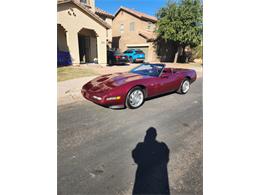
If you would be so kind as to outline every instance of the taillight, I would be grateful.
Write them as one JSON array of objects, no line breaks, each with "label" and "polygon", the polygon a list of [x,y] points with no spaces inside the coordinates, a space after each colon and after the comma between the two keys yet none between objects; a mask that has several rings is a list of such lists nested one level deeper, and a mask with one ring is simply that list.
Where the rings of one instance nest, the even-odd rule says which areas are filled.
[{"label": "taillight", "polygon": [[115,56],[116,59],[119,59],[121,57],[119,56]]}]

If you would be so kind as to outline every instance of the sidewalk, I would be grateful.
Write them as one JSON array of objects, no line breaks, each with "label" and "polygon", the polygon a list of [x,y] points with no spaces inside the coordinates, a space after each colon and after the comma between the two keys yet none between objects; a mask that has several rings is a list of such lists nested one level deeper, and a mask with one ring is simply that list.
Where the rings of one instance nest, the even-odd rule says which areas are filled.
[{"label": "sidewalk", "polygon": [[[67,104],[82,100],[86,100],[82,97],[81,93],[81,89],[84,84],[100,75],[96,75],[98,76],[83,77],[65,81],[58,82],[57,85],[57,96],[58,100],[57,102],[58,106]],[[92,66],[91,64],[91,68],[96,69],[94,70],[100,73],[98,74],[108,74],[118,72],[124,72],[128,71],[134,67],[138,65],[139,64],[134,64],[136,65],[122,66],[103,67],[96,65],[98,66]],[[202,66],[200,66],[192,64],[180,64],[166,63],[167,68],[168,67],[183,68],[187,68],[196,70],[197,74],[197,78],[202,77]]]},{"label": "sidewalk", "polygon": [[98,75],[96,76],[84,77],[70,80],[59,82],[57,84],[57,88],[58,93],[57,96],[58,100],[57,102],[58,106],[61,105],[72,103],[79,100],[84,100],[84,99],[81,94],[81,89],[84,84],[98,76]]}]

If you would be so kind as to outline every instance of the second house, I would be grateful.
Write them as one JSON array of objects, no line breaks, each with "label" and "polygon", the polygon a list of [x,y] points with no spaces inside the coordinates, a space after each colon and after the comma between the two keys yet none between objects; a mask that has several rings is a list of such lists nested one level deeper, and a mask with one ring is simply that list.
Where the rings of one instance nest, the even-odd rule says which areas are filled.
[{"label": "second house", "polygon": [[118,49],[122,52],[128,49],[141,49],[145,54],[145,61],[154,62],[159,60],[156,54],[156,49],[154,45],[155,36],[154,32],[155,28],[155,23],[157,22],[157,18],[125,7],[121,7],[116,13],[113,20],[112,29],[112,48]]}]

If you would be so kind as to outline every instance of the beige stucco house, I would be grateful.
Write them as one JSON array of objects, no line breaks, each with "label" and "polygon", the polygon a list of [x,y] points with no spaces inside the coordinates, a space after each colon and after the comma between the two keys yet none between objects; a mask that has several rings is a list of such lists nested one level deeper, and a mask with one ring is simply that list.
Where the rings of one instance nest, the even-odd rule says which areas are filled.
[{"label": "beige stucco house", "polygon": [[153,62],[158,61],[158,57],[156,53],[156,49],[154,45],[154,41],[156,37],[154,31],[156,27],[157,18],[125,7],[120,7],[116,13],[113,20],[112,29],[112,36],[113,41],[112,43],[112,47],[118,49],[123,52],[127,49],[132,48],[136,48],[140,49],[144,52],[146,57],[145,61]]},{"label": "beige stucco house", "polygon": [[107,64],[107,47],[111,46],[112,40],[112,31],[111,27],[112,23],[113,15],[110,14],[100,9],[95,7],[95,0],[58,0],[57,3],[57,21],[58,51],[65,51],[69,52],[72,59],[72,64],[86,63],[90,63],[96,61],[100,64]]},{"label": "beige stucco house", "polygon": [[95,12],[98,16],[104,20],[107,24],[109,24],[111,28],[107,29],[106,35],[107,39],[107,47],[111,48],[112,46],[112,21],[114,17],[112,14],[110,14],[107,12],[97,7],[96,6]]}]

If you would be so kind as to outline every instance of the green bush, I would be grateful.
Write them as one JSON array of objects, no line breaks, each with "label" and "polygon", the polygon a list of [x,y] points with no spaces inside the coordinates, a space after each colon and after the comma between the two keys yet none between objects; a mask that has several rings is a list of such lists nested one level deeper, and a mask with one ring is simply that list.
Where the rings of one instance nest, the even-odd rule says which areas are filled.
[{"label": "green bush", "polygon": [[200,45],[199,46],[192,48],[192,55],[190,61],[194,61],[194,59],[202,59],[203,57],[203,47],[204,46]]}]

